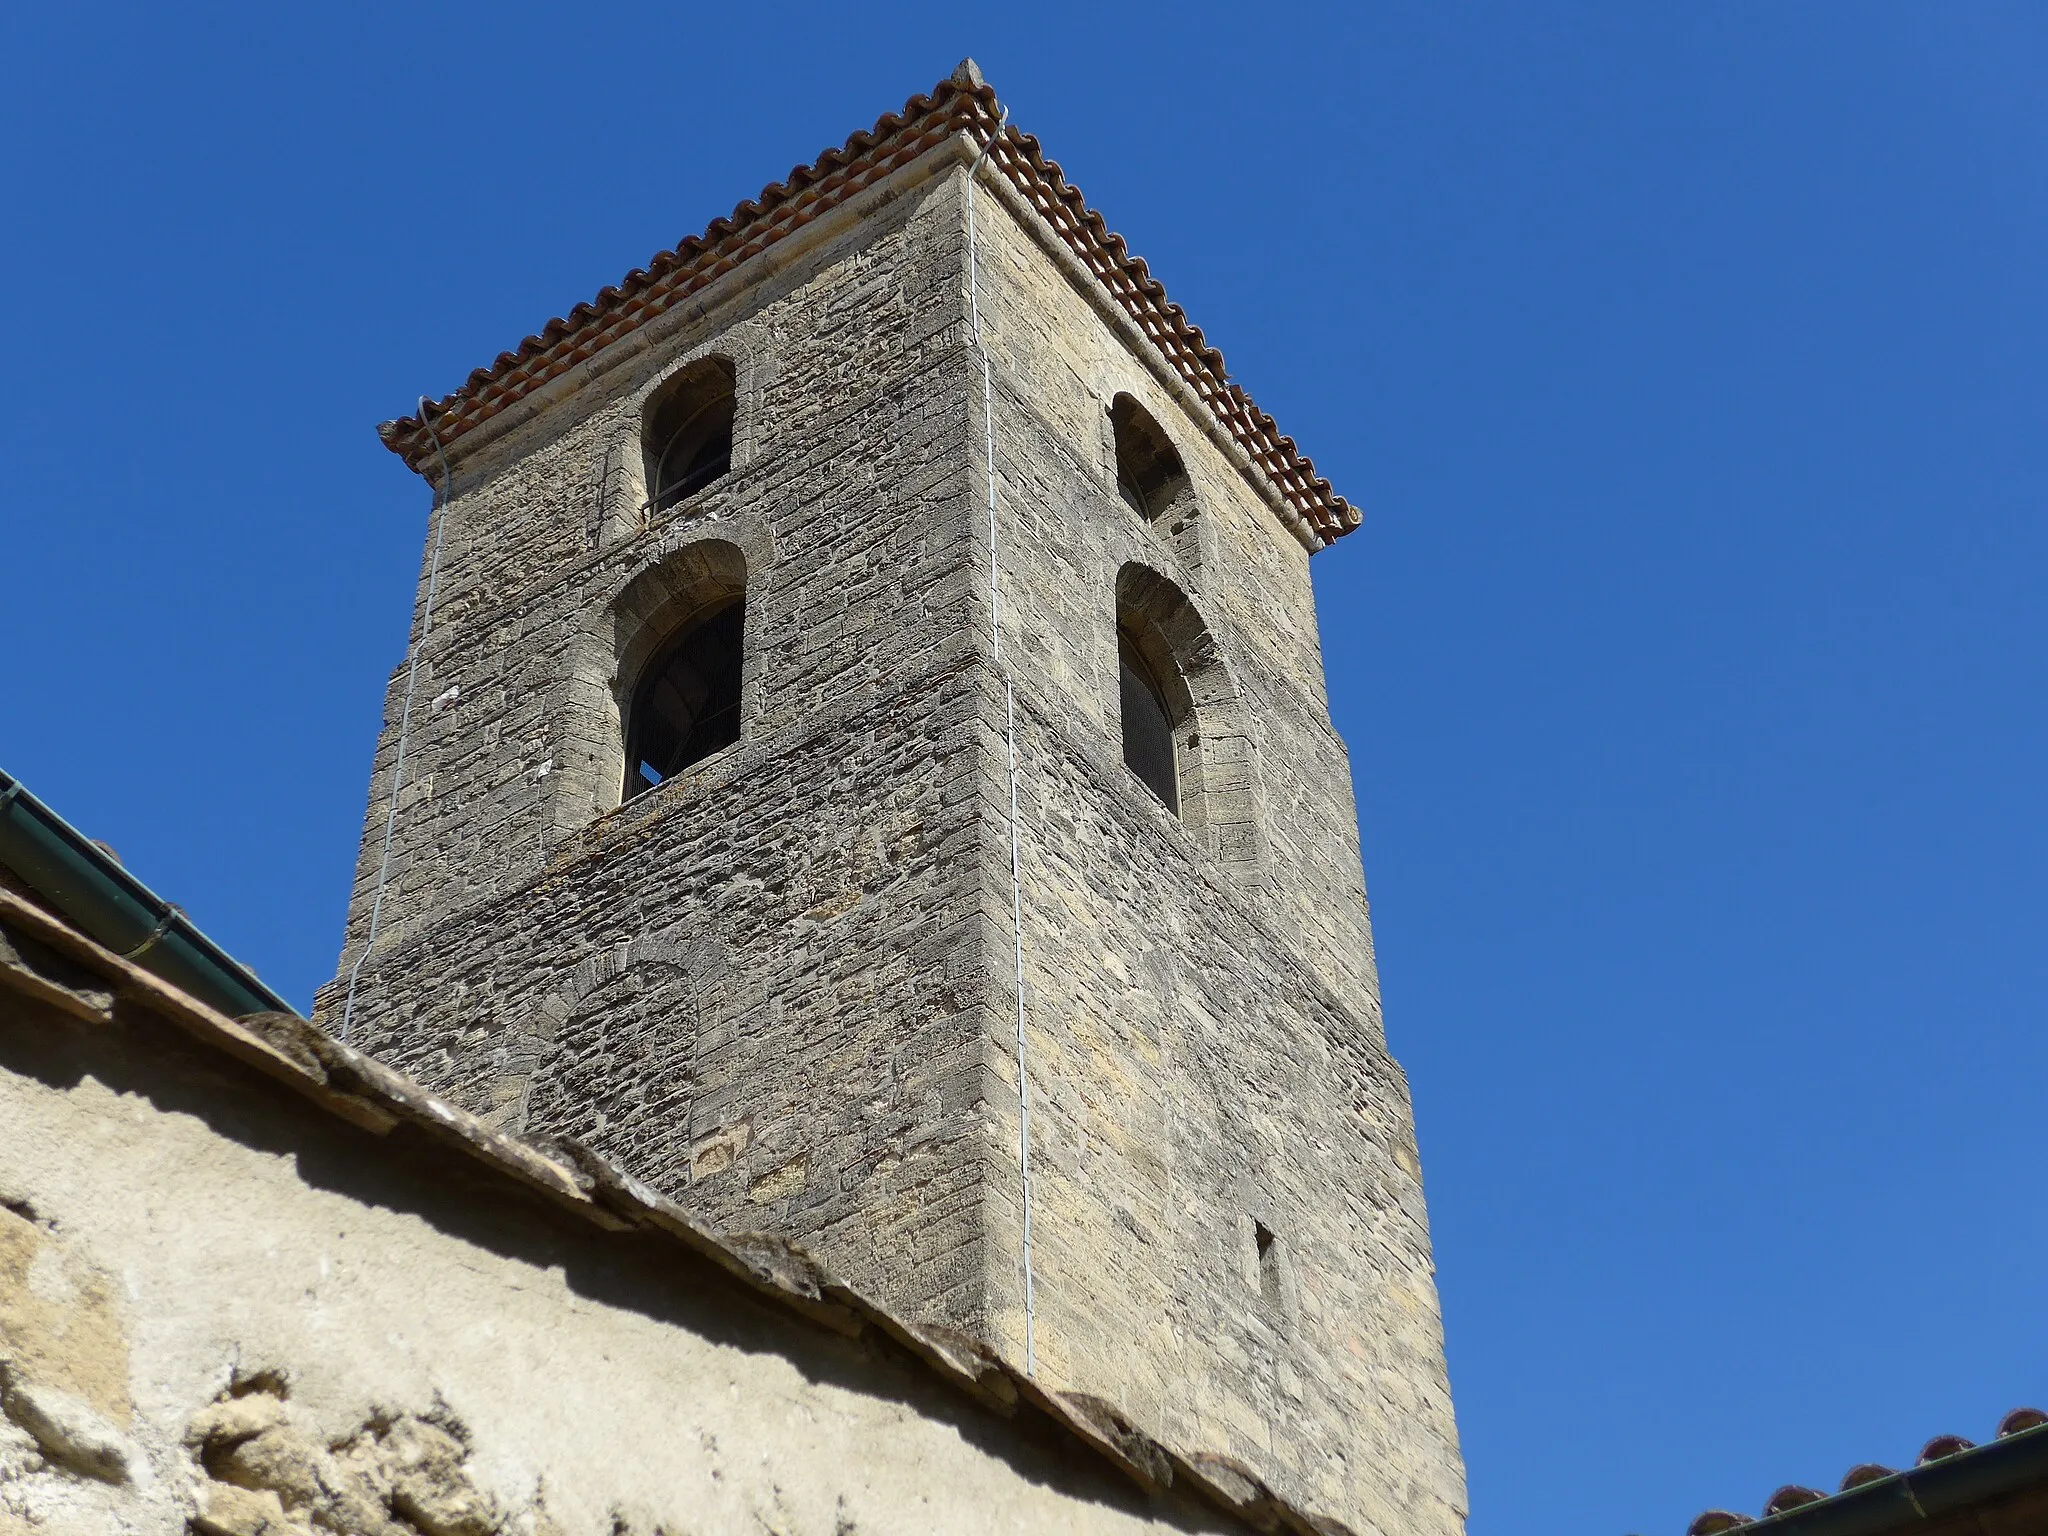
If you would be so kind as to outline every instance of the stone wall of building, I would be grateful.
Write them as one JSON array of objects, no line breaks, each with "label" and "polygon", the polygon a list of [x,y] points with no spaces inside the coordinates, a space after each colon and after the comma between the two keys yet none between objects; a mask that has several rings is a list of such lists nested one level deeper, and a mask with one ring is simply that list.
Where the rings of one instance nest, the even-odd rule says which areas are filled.
[{"label": "stone wall of building", "polygon": [[[577,1137],[722,1227],[773,1229],[918,1318],[958,1325],[1019,1360],[1026,1332],[1005,681],[1015,680],[1038,1366],[1047,1384],[1096,1393],[1174,1444],[1226,1444],[1295,1496],[1384,1532],[1453,1532],[1463,1507],[1406,1087],[1383,1046],[1345,753],[1328,720],[1305,551],[1140,339],[990,185],[978,196],[979,292],[994,377],[1004,668],[991,647],[980,359],[970,327],[965,141],[907,166],[856,204],[452,447],[456,479],[382,926],[356,993],[354,1040],[508,1131]],[[742,571],[748,601],[741,743],[620,808],[617,658],[681,592],[732,588]],[[1199,794],[1176,820],[1123,768],[1115,708],[1118,579],[1199,632],[1204,655]],[[643,401],[677,369],[712,350],[733,359],[740,389],[733,473],[644,528],[637,433]],[[1121,391],[1143,403],[1186,459],[1191,495],[1153,525],[1117,499],[1106,404]],[[318,1001],[331,1029],[367,930],[400,714],[400,672],[380,747],[341,978]]]},{"label": "stone wall of building", "polygon": [[[1109,1396],[1171,1438],[1215,1436],[1307,1499],[1389,1532],[1457,1530],[1465,1503],[1408,1093],[1384,1046],[1347,756],[1328,716],[1306,551],[1208,435],[1210,425],[1021,204],[981,192],[981,299],[995,376],[1005,649],[1015,683],[1033,1131],[1034,1261],[1041,1361],[1055,1377]],[[1201,664],[1221,676],[1197,714],[1198,754],[1222,752],[1252,827],[1248,848],[1171,813],[1121,762],[1117,645],[1119,576],[1136,565],[1176,588],[1207,638]],[[1176,445],[1192,485],[1150,522],[1119,498],[1109,408],[1119,393],[1134,396]],[[991,689],[983,729],[995,741],[1003,706]]]},{"label": "stone wall of building", "polygon": [[1048,1398],[954,1335],[922,1332],[891,1317],[769,1238],[725,1246],[599,1161],[542,1158],[285,1015],[229,1022],[0,891],[0,1335],[0,1534],[19,1536],[652,1536],[772,1530],[794,1536],[919,1532],[1112,1533],[1330,1529],[1275,1503],[1242,1468],[1175,1458],[1090,1401]]},{"label": "stone wall of building", "polygon": [[[596,363],[452,448],[455,492],[446,511],[433,626],[415,695],[405,781],[378,941],[388,948],[485,900],[525,886],[556,857],[582,854],[615,828],[592,819],[619,807],[616,608],[623,594],[685,544],[714,538],[737,546],[749,571],[746,740],[783,745],[854,713],[869,715],[969,658],[972,583],[957,207],[926,179],[928,166],[878,189],[777,257],[612,348]],[[647,518],[639,423],[646,400],[690,363],[713,353],[733,360],[739,389],[733,472],[679,508]],[[375,762],[343,960],[345,973],[367,935],[408,671],[393,670]],[[421,632],[432,541],[424,553],[413,631]]]},{"label": "stone wall of building", "polygon": [[[978,1189],[1000,1151],[986,1132],[988,947],[977,899],[981,811],[973,774],[975,549],[968,513],[969,460],[959,201],[926,167],[890,186],[774,274],[757,275],[480,450],[461,445],[431,641],[379,944],[358,985],[355,1040],[508,1130],[576,1135],[725,1225],[776,1228],[923,1315],[980,1328],[987,1312]],[[713,545],[744,565],[746,596],[742,741],[686,775],[619,806],[618,611]],[[740,394],[732,474],[643,529],[638,430],[643,400],[677,369],[712,350],[734,359]],[[354,963],[367,925],[400,714],[400,670],[381,742],[342,977]],[[327,988],[318,1013],[339,1028],[340,988]]]}]

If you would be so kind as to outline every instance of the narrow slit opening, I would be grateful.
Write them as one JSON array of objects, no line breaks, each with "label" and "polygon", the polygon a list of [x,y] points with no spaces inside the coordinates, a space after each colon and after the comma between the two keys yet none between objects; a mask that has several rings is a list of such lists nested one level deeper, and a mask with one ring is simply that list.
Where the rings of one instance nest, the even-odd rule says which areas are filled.
[{"label": "narrow slit opening", "polygon": [[1255,1221],[1254,1226],[1261,1298],[1270,1307],[1278,1308],[1281,1302],[1281,1279],[1279,1269],[1279,1246],[1275,1234],[1262,1223]]}]

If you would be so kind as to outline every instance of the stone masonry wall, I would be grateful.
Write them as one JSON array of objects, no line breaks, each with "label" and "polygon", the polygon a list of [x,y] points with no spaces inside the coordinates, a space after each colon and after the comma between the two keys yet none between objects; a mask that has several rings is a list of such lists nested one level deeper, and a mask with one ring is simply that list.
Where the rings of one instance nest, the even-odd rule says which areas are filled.
[{"label": "stone masonry wall", "polygon": [[1184,1495],[1186,1477],[1150,1494],[1055,1420],[1076,1412],[979,1401],[884,1328],[827,1327],[656,1230],[571,1209],[475,1144],[371,1112],[360,1098],[348,1122],[147,1007],[149,993],[100,991],[79,1017],[13,991],[13,971],[0,986],[0,1360],[0,1536],[661,1536],[754,1530],[813,1536],[913,1533],[1149,1533],[1273,1529],[1256,1485],[1213,1469],[1246,1518]]},{"label": "stone masonry wall", "polygon": [[[760,285],[747,288],[458,468],[431,659],[415,733],[384,927],[357,991],[355,1040],[508,1130],[578,1136],[721,1223],[800,1236],[837,1270],[924,1315],[978,1327],[986,1309],[978,1192],[993,1152],[985,1126],[987,949],[977,902],[980,811],[972,772],[947,767],[972,753],[974,546],[967,517],[968,444],[958,199],[927,181]],[[614,599],[711,541],[737,552],[747,569],[742,742],[619,808]],[[650,529],[637,531],[639,402],[677,367],[709,349],[735,358],[741,396],[733,473]],[[395,744],[399,675],[380,748],[343,978],[364,937]],[[329,986],[318,1012],[338,1027],[342,989]],[[586,520],[563,485],[584,486],[596,511]],[[586,524],[599,529],[594,553],[577,551]]]},{"label": "stone masonry wall", "polygon": [[[979,596],[969,570],[957,220],[931,206],[929,184],[881,205],[826,249],[641,337],[605,373],[578,380],[480,448],[458,445],[432,635],[424,647],[380,946],[526,882],[619,800],[619,783],[588,755],[616,718],[610,606],[627,584],[682,544],[710,537],[738,544],[750,568],[746,736],[756,740],[861,697],[872,702],[970,653],[964,604]],[[643,529],[639,416],[645,399],[688,362],[714,351],[735,360],[740,393],[733,473]],[[406,681],[406,667],[393,669],[372,777],[344,960],[353,963],[369,922]],[[423,555],[419,610],[429,584]]]},{"label": "stone masonry wall", "polygon": [[[1346,752],[1329,723],[1305,552],[1232,464],[1043,241],[983,192],[982,307],[994,368],[1006,647],[1018,694],[1019,791],[1033,1123],[1034,1266],[1040,1360],[1052,1378],[1112,1397],[1168,1438],[1217,1433],[1301,1498],[1386,1532],[1456,1531],[1465,1502],[1406,1084],[1384,1047]],[[1221,704],[1197,722],[1201,737],[1247,733],[1256,858],[1239,860],[1170,813],[1121,763],[1116,645],[1118,574],[1135,562],[1173,583],[1198,614],[1229,681]],[[1109,405],[1131,393],[1176,442],[1192,481],[1192,499],[1150,524],[1117,496]],[[990,760],[1003,753],[1001,700],[991,691],[982,716]]]},{"label": "stone masonry wall", "polygon": [[[391,891],[355,1002],[355,1041],[508,1130],[583,1139],[720,1225],[781,1232],[914,1316],[967,1326],[1015,1360],[1023,1355],[1022,1233],[1004,701],[990,646],[980,367],[967,326],[965,151],[956,144],[909,168],[816,244],[636,340],[624,360],[570,379],[458,454],[439,609],[417,699]],[[1385,1534],[1455,1532],[1464,1506],[1406,1089],[1383,1041],[1345,752],[1328,721],[1306,552],[1113,319],[983,183],[980,291],[995,380],[1004,650],[1016,682],[1038,1363],[1048,1385],[1100,1394],[1170,1443],[1226,1446],[1292,1496]],[[748,606],[741,742],[677,780],[618,808],[617,656],[627,629],[693,580],[727,581],[744,564]],[[1198,623],[1210,652],[1198,750],[1219,821],[1175,820],[1122,766],[1116,712],[1116,582],[1133,565]],[[648,391],[706,349],[734,358],[741,389],[732,474],[644,531],[635,429]],[[1193,498],[1150,526],[1117,499],[1107,404],[1133,393],[1186,459]],[[395,749],[400,673],[380,744],[342,978],[362,952]],[[340,1025],[340,981],[318,999],[323,1022]]]}]

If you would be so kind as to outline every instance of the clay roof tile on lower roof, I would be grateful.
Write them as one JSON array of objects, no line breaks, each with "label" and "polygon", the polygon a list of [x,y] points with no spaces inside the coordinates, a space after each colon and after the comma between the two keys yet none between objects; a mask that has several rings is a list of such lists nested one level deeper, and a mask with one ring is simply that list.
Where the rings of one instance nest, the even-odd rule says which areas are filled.
[{"label": "clay roof tile on lower roof", "polygon": [[947,80],[805,165],[625,277],[472,373],[457,390],[414,415],[381,424],[380,437],[415,470],[423,470],[434,452],[424,418],[431,418],[443,444],[450,443],[738,265],[959,132],[988,145],[988,160],[1039,214],[1155,346],[1267,480],[1318,548],[1358,527],[1362,516],[1228,374],[1223,357],[1084,198],[1033,136],[1005,125],[996,95],[967,60]]},{"label": "clay roof tile on lower roof", "polygon": [[[1742,1513],[1716,1509],[1702,1512],[1687,1529],[1687,1536],[1721,1536],[1756,1525],[1763,1529],[1778,1529],[1778,1519],[1815,1506],[1828,1505],[1858,1491],[1903,1475],[1900,1471],[1878,1463],[1864,1463],[1851,1468],[1843,1478],[1837,1495],[1826,1495],[1813,1488],[1796,1485],[1781,1487],[1765,1502],[1760,1521]],[[1921,1469],[1983,1448],[1961,1435],[1943,1434],[1931,1439],[1920,1453],[1915,1467]],[[2013,1409],[2000,1420],[1994,1445],[2048,1424],[2048,1413],[2030,1406]],[[1871,1531],[1893,1529],[1881,1522],[1868,1527]]]}]

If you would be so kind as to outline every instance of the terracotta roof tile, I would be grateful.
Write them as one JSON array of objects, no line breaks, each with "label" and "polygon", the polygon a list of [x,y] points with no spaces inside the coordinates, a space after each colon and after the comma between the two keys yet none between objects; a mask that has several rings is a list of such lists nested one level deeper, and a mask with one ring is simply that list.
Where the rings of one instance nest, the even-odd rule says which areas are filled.
[{"label": "terracotta roof tile", "polygon": [[[1879,1463],[1864,1463],[1851,1468],[1843,1478],[1837,1496],[1799,1485],[1785,1485],[1772,1494],[1763,1507],[1762,1517],[1766,1519],[1827,1500],[1898,1475],[1897,1470]],[[1687,1529],[1687,1536],[1718,1536],[1755,1524],[1753,1516],[1719,1509],[1702,1512]],[[1922,1467],[1977,1448],[1975,1442],[1958,1435],[1939,1435],[1927,1442],[1915,1464]],[[2027,1406],[2007,1412],[1998,1425],[1997,1438],[2001,1440],[2048,1424],[2048,1413]]]},{"label": "terracotta roof tile", "polygon": [[1827,1496],[1819,1490],[1804,1486],[1787,1484],[1776,1490],[1766,1502],[1763,1511],[1764,1515],[1774,1515],[1809,1504],[1818,1502]]},{"label": "terracotta roof tile", "polygon": [[1700,1514],[1687,1528],[1686,1536],[1720,1536],[1753,1523],[1750,1517],[1729,1511],[1711,1510]]},{"label": "terracotta roof tile", "polygon": [[[1360,514],[1228,374],[1223,357],[1084,197],[1031,135],[1003,126],[996,93],[965,62],[953,76],[804,166],[625,277],[470,375],[460,388],[427,408],[444,442],[452,442],[562,373],[958,132],[990,144],[989,161],[1031,205],[1160,351],[1318,540],[1325,544],[1359,526]],[[420,414],[381,424],[380,436],[417,471],[433,452]]]},{"label": "terracotta roof tile", "polygon": [[1917,1460],[1918,1465],[1924,1465],[1974,1448],[1975,1442],[1959,1435],[1945,1434],[1932,1438],[1922,1450]]}]

